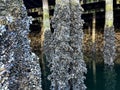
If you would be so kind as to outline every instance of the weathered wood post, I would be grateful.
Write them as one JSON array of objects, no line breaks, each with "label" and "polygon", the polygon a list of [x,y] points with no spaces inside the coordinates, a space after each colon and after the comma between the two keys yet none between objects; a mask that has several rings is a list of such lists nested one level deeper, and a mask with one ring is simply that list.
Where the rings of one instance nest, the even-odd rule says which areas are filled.
[{"label": "weathered wood post", "polygon": [[29,26],[31,22],[32,18],[27,16],[27,11],[24,5],[22,0],[0,0],[0,9],[1,11],[0,15],[0,19],[8,23],[6,24],[0,24],[0,90],[42,90],[41,85],[41,74],[38,58],[31,50],[30,45],[30,41],[27,36],[28,36],[30,29],[29,31]]},{"label": "weathered wood post", "polygon": [[110,65],[114,65],[115,53],[116,49],[115,51],[115,34],[113,22],[114,19],[113,14],[113,0],[106,0],[105,3],[106,7],[105,5],[106,9],[104,10],[106,10],[105,15],[105,20],[104,35],[104,63]]}]

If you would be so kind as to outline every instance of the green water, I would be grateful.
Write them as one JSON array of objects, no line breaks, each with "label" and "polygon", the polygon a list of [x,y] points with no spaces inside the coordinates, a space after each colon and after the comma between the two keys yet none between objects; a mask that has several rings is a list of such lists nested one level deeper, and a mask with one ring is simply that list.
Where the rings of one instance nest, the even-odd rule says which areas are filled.
[{"label": "green water", "polygon": [[102,64],[98,65],[96,65],[96,71],[93,70],[93,66],[91,65],[92,66],[88,66],[88,72],[86,76],[86,81],[85,81],[87,88],[87,90],[120,90],[120,65],[116,65],[113,67],[108,67]]},{"label": "green water", "polygon": [[[103,64],[99,64],[99,66],[97,63],[97,66],[94,62],[94,64],[87,65],[88,73],[87,71],[85,83],[87,87],[87,90],[120,90],[120,65],[116,65],[113,67],[108,67]],[[42,81],[43,79],[42,84],[42,86],[43,90],[51,90],[49,89],[50,83],[51,82],[47,80],[47,78],[48,72],[49,72],[47,67],[46,66],[46,71],[41,71],[45,73],[43,74],[42,75]]]}]

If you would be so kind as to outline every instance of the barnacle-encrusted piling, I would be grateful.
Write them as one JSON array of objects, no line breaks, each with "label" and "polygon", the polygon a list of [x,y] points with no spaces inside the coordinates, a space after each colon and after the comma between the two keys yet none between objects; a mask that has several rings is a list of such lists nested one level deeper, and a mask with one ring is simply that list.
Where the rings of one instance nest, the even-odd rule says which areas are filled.
[{"label": "barnacle-encrusted piling", "polygon": [[115,38],[114,23],[113,24],[114,19],[113,14],[114,16],[113,11],[113,0],[107,0],[105,1],[106,5],[106,9],[105,18],[105,22],[104,37],[104,63],[108,65],[114,65],[114,62],[116,54]]},{"label": "barnacle-encrusted piling", "polygon": [[38,58],[35,54],[31,52],[30,43],[30,41],[27,36],[28,36],[29,32],[29,26],[31,22],[31,17],[29,17],[28,18],[26,9],[22,1],[23,0],[1,0],[0,3],[0,12],[1,10],[0,17],[0,22],[1,20],[0,27],[0,90],[42,90],[41,87],[41,74]]},{"label": "barnacle-encrusted piling", "polygon": [[84,84],[84,80],[85,78],[84,73],[88,72],[87,71],[85,63],[83,59],[82,46],[83,35],[83,31],[82,29],[84,21],[81,18],[82,10],[80,3],[79,5],[79,0],[56,0],[54,15],[52,19],[52,26],[54,29],[54,33],[51,33],[51,31],[46,31],[45,36],[45,46],[46,52],[45,50],[46,57],[50,67],[51,73],[48,78],[51,80],[51,90],[85,90],[86,88],[86,86]]}]

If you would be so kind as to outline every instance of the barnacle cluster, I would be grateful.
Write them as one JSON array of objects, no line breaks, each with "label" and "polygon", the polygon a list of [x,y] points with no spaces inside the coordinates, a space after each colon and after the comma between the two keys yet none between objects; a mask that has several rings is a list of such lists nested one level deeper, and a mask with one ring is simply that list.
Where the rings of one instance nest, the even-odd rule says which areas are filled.
[{"label": "barnacle cluster", "polygon": [[115,35],[114,26],[110,27],[105,27],[104,34],[104,41],[105,39],[104,46],[104,63],[108,65],[114,65],[114,61],[116,56],[116,52],[115,39]]},{"label": "barnacle cluster", "polygon": [[87,71],[86,66],[83,59],[82,46],[83,35],[83,31],[82,29],[84,21],[81,19],[82,9],[80,3],[79,5],[79,0],[74,0],[74,2],[71,1],[73,0],[56,0],[56,4],[53,18],[52,19],[52,26],[54,29],[54,33],[51,33],[50,29],[45,32],[45,42],[44,42],[46,58],[49,62],[49,66],[51,71],[51,73],[48,77],[49,80],[51,80],[51,90],[85,90],[86,88],[86,87],[84,83],[85,76],[84,75]]},{"label": "barnacle cluster", "polygon": [[41,87],[41,74],[38,58],[31,50],[30,45],[30,41],[27,36],[28,36],[29,32],[29,26],[31,22],[31,17],[29,17],[27,16],[27,12],[22,0],[1,0],[0,3],[0,12],[1,10],[0,17],[0,57],[0,90],[42,90]]}]

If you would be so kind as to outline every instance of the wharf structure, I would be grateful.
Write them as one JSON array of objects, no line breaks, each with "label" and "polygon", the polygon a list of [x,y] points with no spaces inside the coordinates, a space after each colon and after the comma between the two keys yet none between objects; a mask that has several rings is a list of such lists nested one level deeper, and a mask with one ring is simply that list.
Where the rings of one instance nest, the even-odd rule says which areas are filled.
[{"label": "wharf structure", "polygon": [[[81,2],[81,4],[84,10],[82,17],[83,18],[85,22],[84,27],[85,30],[88,30],[93,28],[93,24],[95,24],[95,26],[96,30],[101,31],[103,32],[105,23],[105,0],[80,0]],[[34,19],[33,24],[31,26],[31,31],[35,32],[35,31],[39,32],[41,30],[43,19],[43,13],[42,4],[42,0],[24,0],[24,2],[27,8],[28,14],[29,15],[33,17]],[[120,21],[120,11],[119,13],[120,7],[120,0],[113,0],[113,9],[114,17],[113,21],[114,19],[113,23],[114,21],[115,30],[119,31]],[[55,3],[55,0],[48,0],[49,8],[50,19],[53,15]]]},{"label": "wharf structure", "polygon": [[[107,19],[105,15],[107,11],[106,10],[106,0],[80,0],[80,2],[84,10],[82,16],[85,22],[84,25],[84,34],[85,32],[84,39],[84,51],[91,51],[91,48],[93,48],[95,44],[95,50],[98,51],[103,51],[103,40],[104,42],[103,36],[106,19]],[[43,9],[42,0],[24,0],[24,2],[28,12],[28,15],[33,17],[34,19],[32,25],[30,27],[31,31],[31,35],[30,38],[33,39],[32,42],[33,44],[31,46],[38,51],[41,45],[40,44],[40,33],[42,29],[43,23]],[[112,21],[116,32],[116,42],[117,52],[120,53],[120,0],[113,0],[113,6],[111,6],[110,7],[112,7],[113,17]],[[49,11],[50,19],[52,18],[54,12],[55,0],[48,0],[49,7]],[[108,6],[108,11],[109,9],[110,8]],[[120,55],[120,54],[118,55],[119,57]],[[52,27],[51,28],[52,30]]]}]

